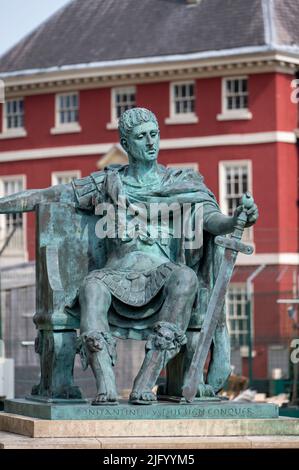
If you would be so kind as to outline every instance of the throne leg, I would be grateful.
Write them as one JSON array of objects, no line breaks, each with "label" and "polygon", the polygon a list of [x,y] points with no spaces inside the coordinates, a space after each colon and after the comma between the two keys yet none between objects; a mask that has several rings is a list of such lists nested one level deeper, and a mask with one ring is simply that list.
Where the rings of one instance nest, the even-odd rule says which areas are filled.
[{"label": "throne leg", "polygon": [[182,390],[185,372],[188,370],[190,364],[193,356],[194,349],[192,346],[196,339],[195,337],[197,332],[191,332],[187,330],[186,334],[187,338],[187,343],[175,357],[167,364],[166,373],[166,382],[163,390],[159,390],[158,393],[167,397],[175,397],[182,398]]},{"label": "throne leg", "polygon": [[186,352],[185,350],[180,352],[167,364],[166,371],[166,383],[158,387],[157,395],[164,398],[169,397],[178,398],[182,397],[182,387],[183,379],[184,357]]},{"label": "throne leg", "polygon": [[36,352],[40,355],[41,373],[40,383],[32,388],[32,393],[31,397],[36,399],[61,400],[76,399],[82,400],[82,394],[79,388],[74,385],[73,377],[73,373],[76,350],[76,330],[39,330],[35,345]]}]

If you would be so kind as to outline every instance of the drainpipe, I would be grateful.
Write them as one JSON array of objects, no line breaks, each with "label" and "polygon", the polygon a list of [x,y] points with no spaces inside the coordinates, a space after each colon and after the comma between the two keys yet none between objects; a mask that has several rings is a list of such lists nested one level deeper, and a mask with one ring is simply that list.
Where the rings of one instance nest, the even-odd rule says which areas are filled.
[{"label": "drainpipe", "polygon": [[249,383],[249,387],[253,386],[252,385],[253,379],[252,342],[252,301],[253,285],[253,281],[261,272],[266,266],[266,264],[262,264],[247,278],[246,283],[246,311],[248,322],[248,367]]}]

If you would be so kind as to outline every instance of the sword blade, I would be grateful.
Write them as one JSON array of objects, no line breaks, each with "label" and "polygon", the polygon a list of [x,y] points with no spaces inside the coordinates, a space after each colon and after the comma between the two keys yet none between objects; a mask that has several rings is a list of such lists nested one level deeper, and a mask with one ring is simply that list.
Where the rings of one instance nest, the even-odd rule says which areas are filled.
[{"label": "sword blade", "polygon": [[192,360],[190,367],[186,376],[185,383],[182,391],[183,395],[187,401],[192,401],[196,395],[202,373],[210,348],[215,330],[219,321],[224,303],[226,292],[233,272],[234,266],[237,256],[237,251],[225,250],[224,258],[221,263],[219,271],[209,303],[208,307],[200,333],[197,347]]}]

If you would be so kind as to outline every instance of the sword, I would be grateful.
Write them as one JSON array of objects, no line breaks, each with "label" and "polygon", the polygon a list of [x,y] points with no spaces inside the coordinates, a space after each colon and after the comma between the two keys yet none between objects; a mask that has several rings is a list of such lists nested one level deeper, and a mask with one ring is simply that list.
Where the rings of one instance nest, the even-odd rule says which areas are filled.
[{"label": "sword", "polygon": [[224,256],[221,263],[219,271],[209,302],[207,310],[199,336],[198,342],[192,359],[190,367],[186,375],[182,392],[187,402],[192,402],[196,395],[201,378],[201,376],[211,345],[213,336],[222,312],[226,293],[233,271],[237,256],[239,252],[249,255],[253,253],[253,247],[245,244],[240,241],[247,221],[247,209],[251,207],[253,200],[252,196],[247,191],[242,198],[242,203],[243,209],[237,218],[231,237],[219,236],[215,237],[216,244],[225,248]]}]

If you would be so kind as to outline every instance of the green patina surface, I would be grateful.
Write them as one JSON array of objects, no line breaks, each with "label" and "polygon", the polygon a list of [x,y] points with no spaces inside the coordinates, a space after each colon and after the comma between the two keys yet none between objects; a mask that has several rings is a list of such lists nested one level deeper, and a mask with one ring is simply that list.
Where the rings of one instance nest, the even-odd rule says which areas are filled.
[{"label": "green patina surface", "polygon": [[[190,401],[195,397],[213,397],[224,385],[231,371],[229,335],[226,324],[224,301],[238,251],[250,253],[250,248],[241,243],[243,229],[256,223],[258,211],[253,199],[248,196],[230,217],[222,214],[213,194],[205,184],[201,175],[191,169],[167,168],[157,162],[160,138],[158,122],[152,112],[142,108],[135,108],[124,112],[119,121],[120,142],[128,156],[129,164],[109,167],[73,182],[44,189],[25,191],[0,199],[0,213],[37,212],[37,270],[37,307],[34,321],[39,333],[34,347],[40,358],[41,370],[40,381],[31,391],[36,398],[70,400],[69,405],[7,401],[6,411],[51,419],[109,419],[109,412],[116,419],[123,419],[128,415],[135,419],[148,419],[181,417],[232,417],[229,413],[244,413],[244,417],[278,417],[274,406],[212,403],[178,404],[156,404],[153,389],[162,370],[167,369],[164,395],[185,397]],[[126,339],[147,340],[143,363],[135,379],[130,399],[133,403],[154,404],[141,408],[126,404],[114,406],[117,396],[114,368],[116,361],[115,337]],[[91,367],[98,391],[94,403],[110,404],[110,408],[75,404],[71,399],[82,400],[82,393],[73,380],[74,359],[79,352],[83,368]],[[151,209],[157,203],[169,207],[175,204],[177,208],[166,224],[161,215],[156,233],[152,233]],[[181,218],[186,204],[190,206],[187,219],[202,242],[195,246],[190,246],[190,235]],[[143,214],[132,232],[131,225],[136,206]],[[110,231],[121,226],[122,219],[127,229],[121,236],[113,237]],[[121,207],[130,208],[124,218],[111,216]],[[107,224],[110,228],[105,238],[98,234]],[[102,210],[106,203],[113,210],[108,217]],[[209,351],[210,355],[208,370],[204,375],[204,367]],[[176,236],[176,225],[184,229]],[[79,342],[76,334],[79,327],[80,331]]]},{"label": "green patina surface", "polygon": [[89,404],[81,405],[49,404],[32,402],[20,399],[5,401],[5,412],[22,415],[51,420],[140,420],[145,419],[149,420],[162,419],[253,419],[261,419],[278,418],[278,406],[274,404],[262,403],[235,403],[227,401],[221,402],[205,400],[201,401],[196,401],[191,404],[185,403],[175,404],[171,403],[161,402],[148,406],[133,405],[126,402],[120,402],[118,405],[112,406],[103,405],[99,406],[92,406]]},{"label": "green patina surface", "polygon": [[288,406],[284,407],[281,407],[279,410],[279,415],[281,416],[288,417],[299,418],[299,406]]}]

